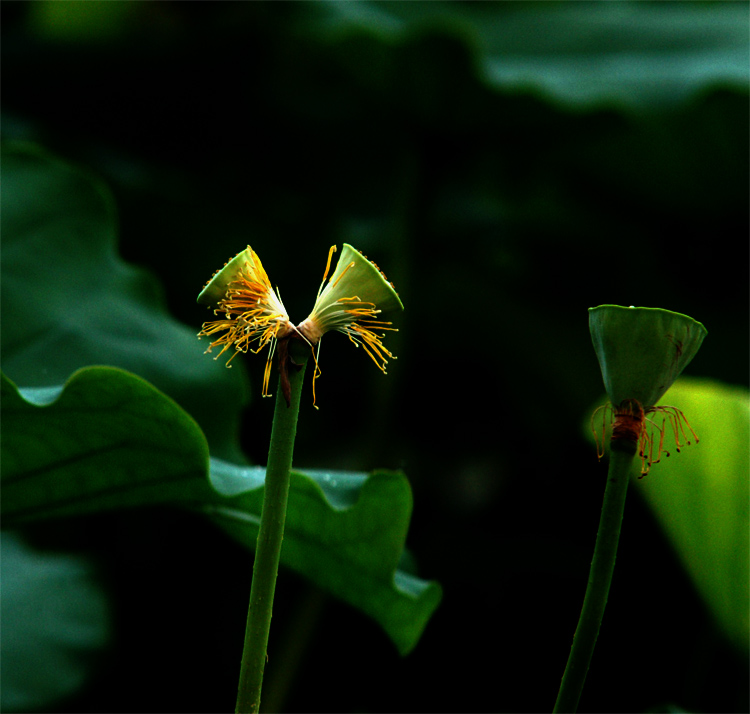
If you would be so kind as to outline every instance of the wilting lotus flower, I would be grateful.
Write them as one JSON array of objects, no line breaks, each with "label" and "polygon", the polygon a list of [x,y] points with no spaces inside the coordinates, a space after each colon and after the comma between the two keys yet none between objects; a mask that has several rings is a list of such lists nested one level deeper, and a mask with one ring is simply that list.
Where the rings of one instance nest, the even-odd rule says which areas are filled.
[{"label": "wilting lotus flower", "polygon": [[[593,343],[599,362],[610,405],[603,407],[605,419],[607,408],[615,413],[611,440],[613,448],[619,448],[619,443],[635,443],[642,460],[642,475],[647,473],[652,463],[657,463],[663,450],[665,431],[668,422],[674,435],[677,452],[685,442],[689,444],[686,427],[697,443],[698,438],[682,412],[674,406],[656,406],[658,402],[696,354],[707,332],[702,324],[685,315],[661,309],[604,305],[589,309],[589,324]],[[655,414],[663,416],[661,426],[648,416]],[[596,432],[599,457],[603,454],[604,434],[600,448]]]},{"label": "wilting lotus flower", "polygon": [[383,311],[403,310],[403,304],[392,286],[375,264],[350,245],[344,244],[340,258],[331,278],[326,281],[336,247],[331,247],[323,280],[312,312],[309,317],[296,327],[291,323],[278,291],[274,291],[258,256],[249,246],[217,272],[199,295],[198,302],[212,308],[215,314],[225,318],[204,323],[198,337],[219,335],[208,347],[207,352],[218,345],[222,348],[216,359],[232,346],[235,351],[227,362],[227,366],[237,353],[251,351],[257,353],[269,346],[263,384],[263,396],[270,396],[268,390],[273,355],[278,341],[285,349],[280,361],[283,390],[288,402],[287,341],[292,338],[300,339],[313,349],[316,366],[313,378],[313,398],[315,403],[315,381],[320,374],[318,363],[321,338],[328,331],[337,330],[347,335],[356,346],[361,346],[385,374],[388,359],[396,358],[383,344],[384,335],[380,331],[396,331],[392,324],[379,318]]},{"label": "wilting lotus flower", "polygon": [[315,380],[320,374],[318,360],[321,338],[328,331],[335,330],[346,334],[355,346],[362,346],[378,367],[385,373],[388,360],[396,358],[383,344],[384,335],[380,331],[397,331],[390,322],[380,319],[380,313],[404,309],[400,298],[377,266],[349,244],[344,244],[339,260],[332,276],[326,281],[336,247],[330,249],[327,265],[313,310],[306,320],[297,326],[297,330],[315,349],[316,368],[313,379],[313,394],[315,400]]},{"label": "wilting lotus flower", "polygon": [[227,362],[227,366],[238,353],[251,351],[257,354],[269,345],[267,361],[264,376],[262,396],[271,396],[268,391],[272,361],[277,341],[294,330],[278,292],[274,292],[260,260],[252,248],[248,246],[214,275],[197,298],[198,302],[214,308],[214,315],[224,315],[224,319],[205,322],[197,337],[212,336],[223,333],[210,344],[206,352],[217,346],[222,348],[215,360],[231,347],[236,350]]}]

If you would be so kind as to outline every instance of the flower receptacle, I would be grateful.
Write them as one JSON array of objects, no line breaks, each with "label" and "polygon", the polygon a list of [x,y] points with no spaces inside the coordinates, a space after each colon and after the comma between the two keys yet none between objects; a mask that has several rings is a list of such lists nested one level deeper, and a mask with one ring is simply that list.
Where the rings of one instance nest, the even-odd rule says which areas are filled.
[{"label": "flower receptacle", "polygon": [[376,305],[381,312],[388,312],[405,309],[395,290],[375,264],[350,245],[345,243],[342,247],[342,251],[335,270],[328,283],[319,296],[318,300],[323,305],[356,295],[360,302]]},{"label": "flower receptacle", "polygon": [[257,257],[248,245],[247,248],[239,253],[215,273],[197,297],[197,302],[210,308],[216,308],[222,299],[226,297],[229,285],[240,277],[245,266],[254,264]]},{"label": "flower receptacle", "polygon": [[[676,451],[699,440],[680,408],[657,404],[695,355],[707,333],[702,324],[682,314],[654,308],[641,308],[604,305],[589,309],[590,331],[610,403],[597,409],[592,416],[592,427],[597,443],[597,453],[600,459],[604,452],[607,413],[614,416],[610,445],[612,450],[639,454],[641,461],[641,477],[648,473],[651,465],[659,462],[662,455],[669,456],[670,452],[664,447],[667,430],[672,432]],[[598,413],[602,414],[602,439],[600,445],[594,422]]]},{"label": "flower receptacle", "polygon": [[312,312],[297,328],[312,345],[317,345],[324,333],[330,330],[339,330],[346,333],[349,326],[359,320],[366,319],[371,322],[381,322],[377,316],[381,314],[405,309],[393,286],[375,264],[349,244],[343,244],[342,251],[332,276],[326,281],[335,246],[331,248],[325,274]]},{"label": "flower receptacle", "polygon": [[314,348],[316,366],[313,378],[313,392],[315,404],[315,382],[321,373],[318,360],[318,353],[322,336],[332,330],[344,333],[355,346],[361,346],[382,372],[386,373],[387,360],[396,358],[383,344],[386,331],[397,331],[390,322],[382,319],[382,313],[405,309],[393,286],[377,266],[349,244],[344,244],[337,264],[331,277],[327,279],[336,246],[331,247],[323,279],[311,314],[297,326],[298,333]]},{"label": "flower receptacle", "polygon": [[707,333],[704,325],[685,315],[657,308],[641,308],[603,305],[589,309],[589,323],[592,340],[600,366],[605,387],[611,403],[616,406],[629,399],[635,399],[645,408],[655,405],[694,357]]}]

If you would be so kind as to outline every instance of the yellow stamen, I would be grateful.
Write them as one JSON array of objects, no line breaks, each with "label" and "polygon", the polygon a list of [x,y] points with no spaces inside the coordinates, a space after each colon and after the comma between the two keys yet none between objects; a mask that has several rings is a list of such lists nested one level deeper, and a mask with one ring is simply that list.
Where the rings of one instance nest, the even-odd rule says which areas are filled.
[{"label": "yellow stamen", "polygon": [[333,255],[337,251],[336,246],[335,244],[330,247],[326,268],[325,267],[324,276],[316,297],[316,302],[324,288],[331,264]]},{"label": "yellow stamen", "polygon": [[264,373],[262,396],[271,396],[269,388],[272,360],[278,338],[292,328],[278,291],[274,293],[267,275],[256,254],[251,251],[250,260],[245,262],[236,279],[229,283],[225,295],[214,310],[215,315],[224,314],[224,319],[205,322],[198,336],[211,336],[224,333],[210,344],[205,352],[211,352],[212,348],[222,346],[216,360],[232,346],[236,352],[227,361],[227,367],[238,353],[250,351],[257,354],[268,345],[269,351]]},{"label": "yellow stamen", "polygon": [[342,279],[346,274],[355,264],[354,262],[350,262],[342,273],[333,284],[331,288],[335,288]]}]

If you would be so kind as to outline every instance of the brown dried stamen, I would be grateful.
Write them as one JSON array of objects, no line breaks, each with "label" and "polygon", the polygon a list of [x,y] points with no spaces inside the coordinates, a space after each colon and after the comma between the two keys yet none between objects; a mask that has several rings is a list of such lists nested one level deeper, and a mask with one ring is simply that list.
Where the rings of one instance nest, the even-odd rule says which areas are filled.
[{"label": "brown dried stamen", "polygon": [[638,400],[628,398],[615,407],[614,414],[614,420],[611,439],[612,441],[623,440],[638,442],[641,436],[645,416],[643,408]]}]

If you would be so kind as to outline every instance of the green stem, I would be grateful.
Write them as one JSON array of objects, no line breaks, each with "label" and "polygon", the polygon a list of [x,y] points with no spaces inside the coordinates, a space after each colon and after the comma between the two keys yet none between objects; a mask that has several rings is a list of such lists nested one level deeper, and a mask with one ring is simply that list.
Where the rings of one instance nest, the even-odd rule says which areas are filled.
[{"label": "green stem", "polygon": [[292,459],[304,372],[304,364],[298,371],[292,370],[289,379],[291,386],[291,399],[288,407],[283,395],[281,381],[278,386],[266,474],[264,496],[255,556],[244,647],[243,651],[236,707],[237,714],[255,713],[259,711],[263,679],[275,588],[285,523]]},{"label": "green stem", "polygon": [[633,442],[611,442],[609,470],[595,548],[587,588],[579,621],[574,637],[568,661],[553,712],[576,712],[603,617],[614,569],[631,465],[635,451]]}]

